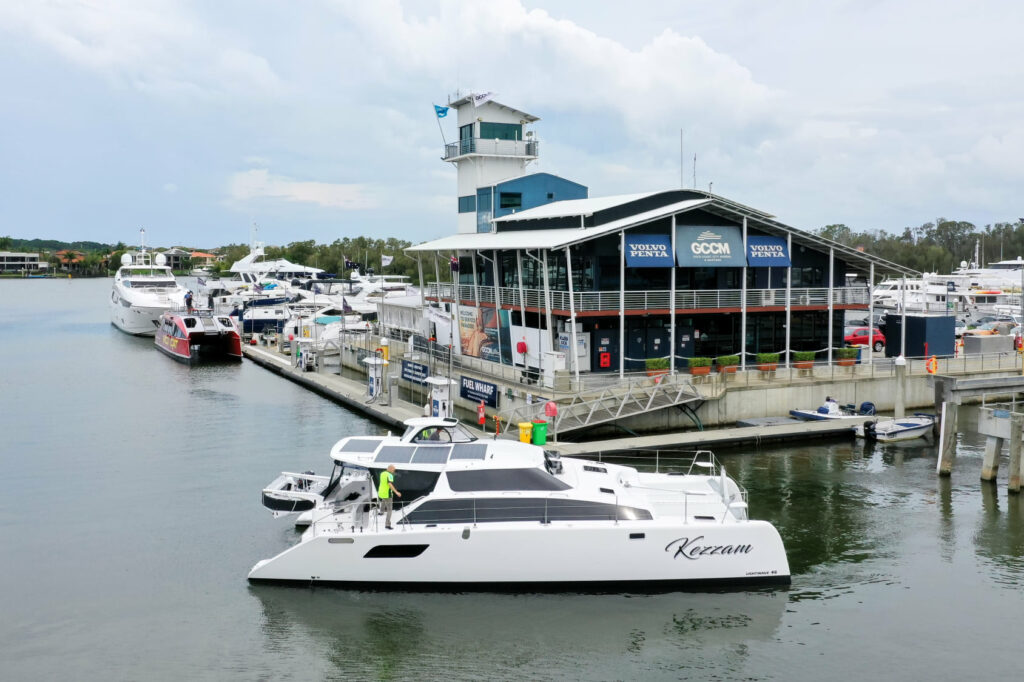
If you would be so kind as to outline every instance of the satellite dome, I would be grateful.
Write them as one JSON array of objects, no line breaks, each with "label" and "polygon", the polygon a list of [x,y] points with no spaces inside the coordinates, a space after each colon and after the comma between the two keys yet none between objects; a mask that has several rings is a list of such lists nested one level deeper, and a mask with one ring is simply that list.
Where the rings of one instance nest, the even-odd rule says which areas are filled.
[{"label": "satellite dome", "polygon": [[122,266],[127,266],[132,264],[132,258],[131,254],[126,253],[121,256],[120,262]]},{"label": "satellite dome", "polygon": [[966,268],[968,264],[967,263],[966,261],[962,260],[960,263],[960,267],[962,268]]},{"label": "satellite dome", "polygon": [[159,266],[164,266],[166,263],[166,256],[162,253],[158,253],[155,258],[155,264]]}]

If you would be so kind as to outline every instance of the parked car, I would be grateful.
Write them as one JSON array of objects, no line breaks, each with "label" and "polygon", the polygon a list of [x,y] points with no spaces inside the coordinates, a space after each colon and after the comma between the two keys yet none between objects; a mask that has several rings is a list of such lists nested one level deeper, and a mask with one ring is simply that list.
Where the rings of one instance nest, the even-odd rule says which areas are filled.
[{"label": "parked car", "polygon": [[1002,335],[1009,334],[1014,325],[1012,321],[992,321],[980,325],[980,326],[964,331],[962,335],[969,336]]},{"label": "parked car", "polygon": [[961,319],[955,320],[954,329],[954,334],[956,338],[960,338],[967,329],[967,322]]},{"label": "parked car", "polygon": [[[865,326],[863,327],[850,327],[845,330],[844,335],[844,340],[847,344],[854,345],[867,345],[869,342],[869,328]],[[885,338],[882,332],[876,327],[871,334],[871,338],[873,342],[873,350],[876,352],[881,352],[885,344]]]}]

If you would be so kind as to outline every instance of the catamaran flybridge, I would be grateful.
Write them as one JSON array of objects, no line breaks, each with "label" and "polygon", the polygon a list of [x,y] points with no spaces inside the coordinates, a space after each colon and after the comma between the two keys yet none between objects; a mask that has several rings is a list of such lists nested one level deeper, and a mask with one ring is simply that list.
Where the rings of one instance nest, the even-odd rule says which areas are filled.
[{"label": "catamaran flybridge", "polygon": [[[640,473],[633,467],[561,457],[540,447],[512,441],[476,439],[452,418],[410,418],[402,436],[342,438],[331,450],[335,470],[328,476],[284,472],[263,491],[263,503],[277,515],[295,513],[307,527],[298,543],[274,557],[257,563],[247,576],[254,582],[332,583],[348,587],[434,589],[479,589],[561,587],[568,589],[603,589],[639,585],[662,587],[714,583],[789,583],[790,571],[781,537],[769,522],[749,519],[746,494],[708,452],[698,453],[685,473]],[[396,465],[395,486],[403,494],[396,502],[394,530],[385,529],[376,490],[380,474],[390,465]]]}]

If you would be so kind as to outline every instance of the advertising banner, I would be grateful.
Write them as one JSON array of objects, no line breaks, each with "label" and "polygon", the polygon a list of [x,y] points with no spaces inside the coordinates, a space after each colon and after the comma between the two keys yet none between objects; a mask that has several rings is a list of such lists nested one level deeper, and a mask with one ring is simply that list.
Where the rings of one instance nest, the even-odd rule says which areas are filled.
[{"label": "advertising banner", "polygon": [[476,403],[483,401],[485,405],[494,408],[498,408],[498,386],[495,384],[474,379],[470,377],[461,376],[460,389],[460,396]]},{"label": "advertising banner", "polygon": [[403,359],[401,367],[401,378],[422,385],[426,383],[426,379],[430,370],[427,365],[404,360]]},{"label": "advertising banner", "polygon": [[511,336],[508,311],[490,308],[461,305],[459,309],[459,335],[462,354],[504,364],[512,364]]},{"label": "advertising banner", "polygon": [[671,238],[667,235],[653,235],[633,234],[627,233],[625,239],[625,251],[626,265],[630,267],[674,267],[675,260],[671,252]]},{"label": "advertising banner", "polygon": [[677,264],[681,267],[742,267],[745,263],[741,230],[734,226],[677,226],[676,251]]},{"label": "advertising banner", "polygon": [[790,260],[786,241],[780,237],[770,236],[754,236],[748,235],[747,244],[747,264],[752,267],[790,267]]}]

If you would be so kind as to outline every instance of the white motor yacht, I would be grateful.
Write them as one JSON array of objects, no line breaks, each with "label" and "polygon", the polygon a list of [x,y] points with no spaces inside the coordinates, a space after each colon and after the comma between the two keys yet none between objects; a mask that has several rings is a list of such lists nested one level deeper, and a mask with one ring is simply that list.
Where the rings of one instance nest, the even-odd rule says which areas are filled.
[{"label": "white motor yacht", "polygon": [[[386,589],[623,589],[629,586],[660,588],[717,583],[789,583],[790,571],[781,537],[769,522],[749,519],[745,493],[708,452],[700,453],[683,473],[642,473],[631,467],[559,456],[537,446],[507,440],[478,440],[451,418],[408,419],[403,436],[342,438],[331,451],[335,467],[330,477],[285,473],[264,490],[264,504],[277,513],[302,512],[309,524],[298,543],[272,558],[258,562],[247,576],[254,582],[328,583],[357,588]],[[394,513],[393,530],[385,527],[377,496],[379,476],[392,463],[397,469],[393,483],[400,493]]]},{"label": "white motor yacht", "polygon": [[165,256],[159,253],[154,256],[142,249],[133,259],[132,254],[123,254],[121,261],[121,266],[115,275],[110,298],[111,322],[122,331],[135,335],[155,336],[160,320],[164,312],[184,306],[185,289],[177,283],[171,270],[166,264]]}]

